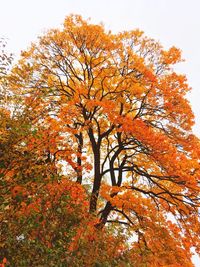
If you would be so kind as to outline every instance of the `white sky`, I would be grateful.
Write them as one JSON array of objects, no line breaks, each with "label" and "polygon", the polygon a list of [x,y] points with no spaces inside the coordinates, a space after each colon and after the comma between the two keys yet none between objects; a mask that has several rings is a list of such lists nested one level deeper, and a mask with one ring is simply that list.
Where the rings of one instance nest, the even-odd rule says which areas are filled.
[{"label": "white sky", "polygon": [[[200,0],[101,0],[97,1],[93,0],[0,0],[1,13],[0,14],[0,37],[5,37],[9,39],[9,50],[17,55],[19,54],[20,50],[26,49],[29,44],[40,34],[46,29],[60,26],[66,16],[72,13],[80,14],[85,18],[90,17],[95,23],[103,22],[106,28],[115,31],[122,31],[124,30],[138,28],[144,31],[146,35],[160,41],[163,46],[167,48],[174,45],[181,49],[183,53],[183,57],[186,61],[180,64],[178,68],[181,72],[186,74],[188,78],[189,84],[193,89],[189,97],[196,117],[196,124],[194,128],[195,133],[200,136],[200,63]],[[196,260],[196,266],[200,266],[200,261]]]}]

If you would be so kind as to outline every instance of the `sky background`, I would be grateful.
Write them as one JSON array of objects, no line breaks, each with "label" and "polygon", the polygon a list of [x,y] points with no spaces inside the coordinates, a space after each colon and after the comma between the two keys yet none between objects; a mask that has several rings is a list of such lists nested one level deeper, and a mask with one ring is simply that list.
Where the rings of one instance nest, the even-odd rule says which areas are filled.
[{"label": "sky background", "polygon": [[[177,65],[177,70],[187,76],[189,85],[193,88],[188,97],[191,101],[192,107],[196,117],[196,124],[193,131],[200,137],[200,46],[200,0],[103,0],[99,1],[93,0],[0,0],[1,13],[0,14],[0,37],[8,38],[8,49],[18,57],[20,51],[25,49],[40,35],[50,28],[56,28],[60,26],[66,16],[72,13],[77,14],[81,14],[85,19],[90,17],[92,22],[98,23],[103,22],[106,28],[115,32],[120,31],[138,28],[144,31],[146,35],[159,41],[166,49],[174,45],[182,50],[183,57],[186,61]],[[196,257],[195,262],[196,266],[200,267],[200,262]]]}]

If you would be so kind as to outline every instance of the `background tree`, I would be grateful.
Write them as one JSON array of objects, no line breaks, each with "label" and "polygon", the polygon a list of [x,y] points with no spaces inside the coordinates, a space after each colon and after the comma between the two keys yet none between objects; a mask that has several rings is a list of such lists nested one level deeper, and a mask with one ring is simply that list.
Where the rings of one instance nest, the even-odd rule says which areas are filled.
[{"label": "background tree", "polygon": [[9,77],[9,84],[15,94],[22,95],[21,107],[35,123],[31,126],[32,140],[29,135],[25,148],[29,154],[34,147],[34,153],[40,157],[41,168],[50,164],[58,174],[67,174],[79,184],[88,185],[89,203],[89,213],[99,218],[95,225],[96,231],[101,231],[106,224],[113,224],[118,229],[126,230],[127,236],[135,236],[129,247],[129,258],[134,266],[192,266],[190,249],[193,245],[199,253],[199,218],[198,214],[199,200],[199,141],[192,133],[194,118],[186,96],[189,89],[185,76],[176,73],[173,68],[174,64],[181,61],[181,52],[173,46],[166,52],[160,44],[147,37],[139,30],[114,34],[105,31],[102,25],[94,25],[78,16],[68,16],[65,21],[62,29],[51,30],[27,51],[23,52],[20,60]]}]

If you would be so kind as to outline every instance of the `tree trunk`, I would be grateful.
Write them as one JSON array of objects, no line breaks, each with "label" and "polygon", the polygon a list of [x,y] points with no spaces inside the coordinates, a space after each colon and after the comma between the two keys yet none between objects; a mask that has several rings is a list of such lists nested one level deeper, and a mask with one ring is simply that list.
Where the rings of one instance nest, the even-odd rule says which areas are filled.
[{"label": "tree trunk", "polygon": [[81,132],[78,136],[78,134],[76,135],[75,135],[78,141],[78,148],[77,163],[76,174],[77,172],[77,178],[76,182],[80,184],[82,183],[82,158],[81,160],[82,155],[83,143],[83,137]]},{"label": "tree trunk", "polygon": [[97,225],[96,223],[96,228],[101,229],[103,228],[107,221],[108,217],[110,213],[113,208],[113,207],[109,201],[106,203],[106,205],[103,211],[102,212],[101,216],[100,221]]},{"label": "tree trunk", "polygon": [[94,156],[94,179],[92,192],[90,201],[90,205],[89,212],[92,213],[96,212],[97,206],[97,201],[98,199],[101,182],[100,164],[100,146],[96,146],[93,148]]}]

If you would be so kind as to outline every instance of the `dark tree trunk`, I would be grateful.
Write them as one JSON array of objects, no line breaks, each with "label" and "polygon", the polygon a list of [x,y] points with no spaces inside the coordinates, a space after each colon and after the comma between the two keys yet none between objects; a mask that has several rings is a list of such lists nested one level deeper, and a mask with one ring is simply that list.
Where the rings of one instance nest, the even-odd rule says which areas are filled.
[{"label": "dark tree trunk", "polygon": [[103,228],[107,221],[108,217],[110,213],[113,208],[113,207],[110,202],[107,202],[105,207],[101,214],[100,222],[97,224],[96,223],[96,228],[101,229]]},{"label": "dark tree trunk", "polygon": [[77,172],[77,180],[76,182],[80,184],[82,183],[82,158],[81,160],[82,155],[83,143],[83,137],[81,132],[79,135],[77,133],[76,137],[78,141],[78,148],[77,163],[76,174]]},{"label": "dark tree trunk", "polygon": [[97,206],[97,202],[99,194],[100,187],[101,183],[100,163],[100,148],[99,146],[95,146],[94,150],[93,148],[94,156],[94,179],[92,192],[90,202],[90,206],[89,210],[91,214],[92,213],[96,212]]}]

